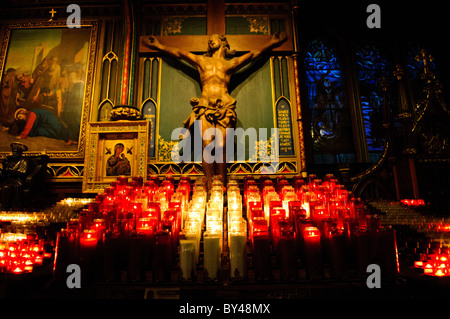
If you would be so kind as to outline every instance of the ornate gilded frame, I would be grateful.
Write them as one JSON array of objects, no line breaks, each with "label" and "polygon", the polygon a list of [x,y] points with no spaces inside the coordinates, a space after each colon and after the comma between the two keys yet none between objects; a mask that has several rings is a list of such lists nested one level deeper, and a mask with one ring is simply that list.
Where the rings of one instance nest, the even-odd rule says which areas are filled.
[{"label": "ornate gilded frame", "polygon": [[122,143],[125,147],[124,152],[130,161],[131,167],[130,178],[140,176],[145,181],[147,177],[148,136],[149,132],[149,121],[126,121],[108,122],[90,122],[87,126],[87,139],[85,157],[85,165],[84,169],[82,190],[86,193],[98,193],[102,191],[117,179],[118,175],[107,176],[105,168],[108,159],[114,152],[113,147],[118,143]]},{"label": "ornate gilded frame", "polygon": [[[85,72],[80,129],[77,146],[77,150],[71,149],[70,151],[62,150],[49,150],[44,148],[40,150],[31,150],[27,152],[31,154],[45,152],[50,158],[61,159],[83,159],[85,154],[86,127],[90,117],[94,78],[94,66],[97,42],[98,30],[98,21],[94,20],[86,20],[80,22],[80,28],[90,28],[88,43],[88,52],[86,60]],[[6,64],[11,43],[11,31],[18,29],[32,29],[53,28],[58,29],[68,28],[65,20],[63,21],[47,21],[10,24],[6,25],[4,30],[0,53],[0,78],[6,71]],[[2,150],[0,153],[0,159],[5,157],[11,152]],[[27,139],[21,141],[26,144]],[[76,28],[72,30],[78,30]]]}]

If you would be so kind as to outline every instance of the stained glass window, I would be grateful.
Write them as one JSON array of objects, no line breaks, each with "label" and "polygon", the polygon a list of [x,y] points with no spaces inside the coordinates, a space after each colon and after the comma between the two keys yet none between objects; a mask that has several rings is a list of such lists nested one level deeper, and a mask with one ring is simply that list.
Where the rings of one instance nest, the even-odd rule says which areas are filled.
[{"label": "stained glass window", "polygon": [[345,162],[350,163],[355,162],[355,151],[352,130],[352,124],[349,106],[346,101],[344,71],[341,61],[334,50],[328,43],[321,39],[317,39],[310,42],[307,48],[305,62],[307,94],[311,123],[310,130],[313,148],[313,162],[316,164],[328,164]]},{"label": "stained glass window", "polygon": [[381,93],[380,82],[383,76],[388,77],[388,63],[383,57],[379,49],[370,45],[357,47],[356,56],[357,77],[359,82],[360,101],[364,125],[367,147],[369,154],[369,160],[373,162],[377,161],[383,150],[385,145],[385,140],[384,136],[382,108],[383,104],[383,98]]}]

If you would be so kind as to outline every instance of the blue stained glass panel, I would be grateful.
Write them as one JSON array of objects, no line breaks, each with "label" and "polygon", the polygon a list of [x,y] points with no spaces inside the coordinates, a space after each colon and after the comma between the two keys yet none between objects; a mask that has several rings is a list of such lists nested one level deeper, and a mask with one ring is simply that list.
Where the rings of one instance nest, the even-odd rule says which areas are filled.
[{"label": "blue stained glass panel", "polygon": [[388,67],[388,62],[382,55],[379,49],[370,45],[357,47],[356,56],[357,76],[359,83],[359,87],[361,108],[365,132],[367,146],[369,154],[369,160],[373,162],[377,161],[383,150],[385,145],[382,111],[383,103],[382,97],[380,91],[379,83],[382,77],[386,75]]},{"label": "blue stained glass panel", "polygon": [[308,101],[308,108],[310,113],[311,123],[310,130],[313,147],[313,161],[318,164],[347,162],[355,162],[355,155],[350,112],[347,102],[346,104],[344,74],[342,64],[332,48],[320,38],[309,43],[305,59],[306,82]]}]

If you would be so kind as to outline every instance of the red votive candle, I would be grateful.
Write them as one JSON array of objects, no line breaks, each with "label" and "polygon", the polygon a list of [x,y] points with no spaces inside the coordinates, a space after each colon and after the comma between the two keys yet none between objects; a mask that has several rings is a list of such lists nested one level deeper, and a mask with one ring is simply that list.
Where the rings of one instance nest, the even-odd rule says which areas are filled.
[{"label": "red votive candle", "polygon": [[267,221],[263,216],[255,217],[249,222],[249,237],[251,241],[252,245],[253,245],[253,233],[258,232],[267,232],[269,235],[269,230]]},{"label": "red votive candle", "polygon": [[263,211],[262,201],[250,201],[249,203],[248,201],[247,212],[247,217],[249,220],[252,219],[254,209],[255,210],[259,210]]},{"label": "red votive candle", "polygon": [[262,209],[254,209],[253,211],[252,209],[252,213],[251,220],[252,220],[256,218],[263,217],[261,218],[265,218],[264,210]]},{"label": "red votive candle", "polygon": [[156,217],[159,221],[161,218],[161,213],[160,204],[155,202],[149,202],[148,205],[146,212],[143,216],[144,217],[151,217],[149,216]]},{"label": "red votive candle", "polygon": [[81,249],[86,249],[90,250],[98,248],[97,247],[98,242],[97,231],[93,229],[85,229],[81,235],[80,236],[80,245]]},{"label": "red votive candle", "polygon": [[371,260],[373,256],[373,251],[371,248],[372,243],[366,228],[360,227],[356,231],[354,236],[355,256],[357,270],[358,274],[362,276],[362,275],[366,273],[367,266],[372,263]]},{"label": "red votive candle", "polygon": [[171,271],[173,255],[172,246],[172,237],[170,232],[166,230],[156,230],[154,238],[154,243],[153,268],[153,282],[170,282],[171,278]]},{"label": "red votive candle", "polygon": [[176,210],[172,209],[168,210],[163,213],[163,222],[167,221],[171,223],[171,227],[170,228],[172,232],[173,240],[176,242],[178,239],[179,233],[181,229],[179,214]]},{"label": "red votive candle", "polygon": [[130,207],[131,212],[133,212],[135,218],[135,222],[141,218],[142,216],[142,203],[138,203],[134,202],[136,203],[130,203],[129,209]]},{"label": "red votive candle", "polygon": [[282,208],[277,207],[272,210],[271,211],[269,227],[270,232],[272,239],[272,241],[275,251],[276,249],[279,237],[279,228],[278,221],[280,220],[284,220],[286,217],[286,213],[284,209]]},{"label": "red votive candle", "polygon": [[379,233],[379,242],[380,248],[381,262],[380,266],[384,273],[388,276],[393,276],[399,273],[400,269],[399,270],[398,252],[396,240],[396,233],[394,229],[390,228],[381,228],[378,233]]},{"label": "red votive candle", "polygon": [[83,209],[79,214],[79,222],[81,227],[81,231],[85,230],[85,229],[89,228],[89,227],[93,220],[93,213],[87,210],[88,209]]},{"label": "red votive candle", "polygon": [[142,187],[143,185],[143,177],[141,176],[134,176],[136,177],[132,177],[132,181],[134,182],[137,187]]},{"label": "red votive candle", "polygon": [[[63,229],[57,233],[57,237],[56,241],[54,261],[53,268],[53,273],[56,279],[59,280],[63,279],[67,275],[66,270],[68,265],[72,263],[71,257],[72,257],[74,252],[73,250],[73,246],[70,241],[70,233],[67,229]],[[0,248],[0,260],[2,257],[2,251]]]},{"label": "red votive candle", "polygon": [[148,236],[152,235],[156,229],[158,221],[155,217],[146,217],[144,218],[140,218],[137,224],[136,229],[138,233],[141,233]]},{"label": "red votive candle", "polygon": [[325,207],[321,206],[315,206],[311,211],[311,217],[313,221],[316,225],[321,225],[322,218],[323,219],[327,217],[327,216]]},{"label": "red votive candle", "polygon": [[321,244],[321,238],[319,229],[316,227],[306,227],[303,229],[304,251],[304,255],[306,267],[307,275],[309,279],[320,279],[322,276],[322,267]]},{"label": "red votive candle", "polygon": [[295,229],[296,233],[299,233],[299,228],[298,230],[297,223],[300,221],[298,220],[306,219],[306,210],[301,207],[295,206],[294,205],[291,209],[291,213],[290,213],[289,217],[294,224]]},{"label": "red votive candle", "polygon": [[170,180],[166,179],[161,183],[160,190],[165,193],[166,197],[166,200],[169,202],[174,192],[174,184],[172,180]]},{"label": "red votive candle", "polygon": [[[269,234],[267,226],[267,222],[264,218],[263,220],[258,221],[259,226],[255,227],[253,231],[252,237],[253,247],[253,254],[252,263],[255,274],[256,280],[270,280],[272,277],[271,261],[270,250],[270,243]],[[265,222],[265,227],[263,226],[263,222]]]},{"label": "red votive candle", "polygon": [[101,211],[101,218],[104,219],[105,223],[106,230],[111,230],[113,229],[113,225],[116,219],[116,213],[115,204],[113,204],[111,203]]},{"label": "red votive candle", "polygon": [[294,210],[298,209],[302,209],[302,202],[297,200],[293,200],[288,203],[289,215],[290,218],[292,214],[293,216],[294,214]]},{"label": "red votive candle", "polygon": [[332,278],[340,279],[345,275],[346,243],[345,236],[342,229],[332,228],[327,232],[328,249],[328,253],[330,264],[330,273]]},{"label": "red votive candle", "polygon": [[272,211],[276,208],[283,208],[283,204],[282,201],[275,200],[277,201],[270,201],[269,204],[269,213],[271,214]]},{"label": "red votive candle", "polygon": [[278,220],[280,229],[279,233],[278,252],[280,268],[280,280],[295,280],[297,277],[297,255],[295,235],[294,229],[294,225],[288,220]]},{"label": "red votive candle", "polygon": [[106,230],[106,223],[104,219],[94,219],[94,220],[91,226],[91,229],[94,229],[97,233],[97,237],[99,241],[99,242],[103,242],[103,236]]},{"label": "red votive candle", "polygon": [[93,280],[95,276],[96,260],[98,240],[96,231],[92,229],[85,229],[80,236],[80,266],[84,274],[82,280],[89,282]]},{"label": "red votive candle", "polygon": [[128,181],[128,177],[126,176],[120,176],[118,177],[117,178],[117,185],[127,185]]}]

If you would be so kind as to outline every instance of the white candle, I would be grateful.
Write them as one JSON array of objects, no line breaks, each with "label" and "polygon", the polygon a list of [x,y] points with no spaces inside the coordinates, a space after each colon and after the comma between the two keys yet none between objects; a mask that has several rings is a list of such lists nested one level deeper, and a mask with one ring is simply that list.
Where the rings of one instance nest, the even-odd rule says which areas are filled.
[{"label": "white candle", "polygon": [[235,221],[239,221],[242,220],[242,211],[238,210],[228,210],[227,219],[228,225],[232,225]]},{"label": "white candle", "polygon": [[185,237],[186,239],[190,239],[195,240],[195,260],[197,264],[199,257],[200,240],[201,236],[201,225],[198,220],[192,219],[189,218],[186,222],[186,226],[181,235]]},{"label": "white candle", "polygon": [[240,220],[235,219],[231,221],[228,228],[229,232],[228,241],[230,253],[230,272],[231,278],[235,279],[239,279],[246,278],[246,256],[247,252],[246,248],[247,238],[247,223],[245,219],[241,218]]},{"label": "white candle", "polygon": [[206,226],[206,230],[211,232],[218,233],[222,233],[223,227],[223,221],[218,218],[210,217],[207,221]]},{"label": "white candle", "polygon": [[217,275],[221,268],[221,234],[207,231],[204,234],[204,243],[203,241],[204,249],[204,267],[207,278],[213,280],[217,279]]},{"label": "white candle", "polygon": [[230,272],[231,278],[235,279],[244,278],[246,277],[246,235],[237,231],[236,233],[231,233],[229,237],[230,261]]},{"label": "white candle", "polygon": [[195,271],[196,259],[196,243],[195,239],[180,239],[180,266],[182,279],[187,280],[193,280],[192,275]]}]

